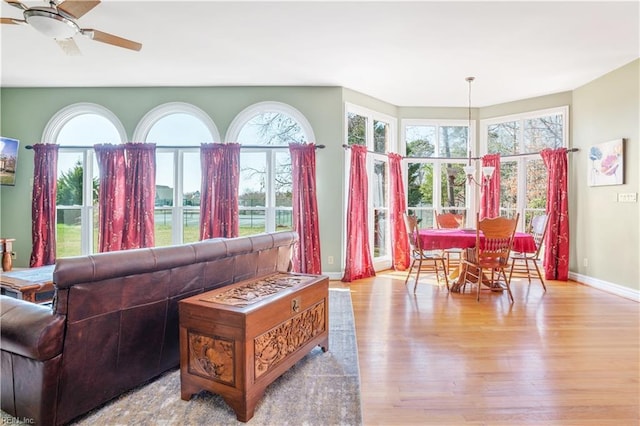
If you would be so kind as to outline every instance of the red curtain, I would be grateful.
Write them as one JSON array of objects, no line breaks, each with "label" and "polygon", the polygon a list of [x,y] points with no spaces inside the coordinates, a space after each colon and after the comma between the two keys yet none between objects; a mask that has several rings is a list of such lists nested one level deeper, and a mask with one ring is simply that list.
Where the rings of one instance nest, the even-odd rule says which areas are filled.
[{"label": "red curtain", "polygon": [[319,234],[319,220],[316,190],[316,175],[315,144],[289,144],[292,168],[292,179],[293,229],[300,236],[293,253],[293,271],[302,273],[315,274],[321,274],[321,256]]},{"label": "red curtain", "polygon": [[567,188],[568,182],[567,152],[566,148],[553,149],[546,149],[540,152],[548,172],[547,191],[547,203],[546,212],[548,216],[548,227],[545,245],[544,261],[545,279],[568,281],[569,263],[569,224]]},{"label": "red curtain", "polygon": [[[239,216],[238,199],[240,166],[240,143],[219,144],[204,144],[205,156],[207,163],[203,165],[203,186],[208,185],[212,186],[207,192],[206,196],[211,198],[209,212],[201,210],[201,224],[205,225],[201,229],[201,239],[219,237],[229,238],[239,236]],[[205,178],[210,180],[204,182]]]},{"label": "red curtain", "polygon": [[129,249],[154,246],[155,182],[156,177],[155,144],[145,143],[125,143],[126,165],[125,171],[126,200],[123,241],[123,249]]},{"label": "red curtain", "polygon": [[201,164],[200,223],[200,240],[212,238],[213,222],[213,193],[214,169],[213,165],[215,160],[216,144],[201,144],[200,152]]},{"label": "red curtain", "polygon": [[34,153],[34,176],[32,196],[32,252],[30,258],[30,267],[35,267],[54,264],[56,252],[56,213],[58,145],[39,143],[33,145]]},{"label": "red curtain", "polygon": [[351,145],[351,153],[349,191],[347,214],[347,246],[345,272],[342,281],[349,282],[359,279],[375,276],[369,245],[368,232],[368,184],[366,166],[366,147],[359,145]]},{"label": "red curtain", "polygon": [[480,175],[482,180],[481,193],[480,219],[489,218],[494,218],[500,216],[500,154],[488,154],[482,157],[482,166],[493,166],[495,169],[487,185],[481,169]]},{"label": "red curtain", "polygon": [[98,248],[100,252],[116,251],[122,249],[125,209],[125,150],[123,145],[100,144],[94,146],[99,170],[99,192],[98,201],[99,207],[98,242]]},{"label": "red curtain", "polygon": [[410,258],[408,236],[406,227],[403,215],[406,210],[406,204],[404,187],[401,166],[401,155],[394,153],[389,153],[390,185],[390,222],[392,226],[392,265],[395,270],[406,270],[409,266]]}]

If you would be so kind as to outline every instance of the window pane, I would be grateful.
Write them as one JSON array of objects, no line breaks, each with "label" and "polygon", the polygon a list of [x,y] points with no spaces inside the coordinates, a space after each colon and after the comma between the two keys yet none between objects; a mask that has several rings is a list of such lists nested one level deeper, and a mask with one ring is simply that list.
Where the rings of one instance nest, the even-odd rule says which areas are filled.
[{"label": "window pane", "polygon": [[387,208],[388,204],[387,197],[387,163],[384,161],[374,160],[373,166],[374,170],[372,185],[372,201],[374,209],[374,257],[380,257],[387,255],[387,237],[388,233],[387,218]]},{"label": "window pane", "polygon": [[240,235],[247,235],[265,231],[266,183],[266,175],[267,171],[266,156],[266,152],[241,152],[240,161],[239,206],[240,206]]},{"label": "window pane", "polygon": [[468,128],[459,126],[440,126],[439,151],[439,157],[450,157],[463,158],[467,157],[467,134]]},{"label": "window pane", "polygon": [[527,186],[526,203],[524,229],[528,226],[532,217],[537,214],[543,214],[546,210],[546,202],[547,198],[546,194],[547,184],[547,171],[542,160],[540,159],[529,159],[526,161],[527,173],[527,178],[526,176]]},{"label": "window pane", "polygon": [[174,206],[174,152],[156,152],[156,193],[155,206]]},{"label": "window pane", "polygon": [[146,142],[154,143],[160,146],[176,146],[180,145],[187,146],[197,145],[201,143],[213,143],[211,133],[200,119],[189,114],[185,113],[174,113],[163,117],[156,122],[150,129],[146,138]]},{"label": "window pane", "polygon": [[374,209],[374,257],[381,257],[387,255],[387,237],[388,233],[387,218],[387,213],[386,209]]},{"label": "window pane", "polygon": [[275,168],[275,180],[276,202],[276,207],[292,207],[292,186],[291,163],[291,158],[289,152],[275,152],[275,159],[276,163]]},{"label": "window pane", "polygon": [[374,126],[374,152],[383,153],[387,152],[388,141],[389,135],[388,136],[389,128],[389,124],[381,121],[374,120],[373,124]]},{"label": "window pane", "polygon": [[405,130],[406,150],[406,157],[433,157],[435,154],[436,126],[420,126],[406,126]]},{"label": "window pane", "polygon": [[264,208],[244,209],[240,206],[239,215],[239,236],[251,235],[265,232],[265,218],[266,212]]},{"label": "window pane", "polygon": [[173,215],[171,207],[156,207],[154,221],[155,219],[155,245],[156,247],[172,245],[172,219]]},{"label": "window pane", "polygon": [[374,163],[373,190],[372,198],[373,206],[376,207],[383,207],[387,206],[387,195],[386,191],[387,185],[387,166],[386,162],[375,160]]},{"label": "window pane", "polygon": [[458,214],[459,213],[464,213],[465,209],[466,180],[466,176],[463,169],[464,164],[458,163],[451,163],[443,165],[441,172],[441,182],[442,186],[441,191],[441,210]]},{"label": "window pane", "polygon": [[534,152],[538,152],[546,148],[556,149],[563,146],[563,130],[562,115],[558,114],[524,121],[524,153]]},{"label": "window pane", "polygon": [[83,203],[83,164],[84,162],[82,153],[74,152],[59,152],[58,158],[57,179],[57,193],[56,204],[59,206],[81,206]]},{"label": "window pane", "polygon": [[65,146],[89,146],[100,143],[110,143],[117,144],[121,143],[120,136],[116,128],[110,120],[98,114],[82,114],[69,119],[61,129],[56,138],[56,143]]},{"label": "window pane", "polygon": [[183,158],[184,163],[183,170],[183,206],[200,206],[201,175],[200,154],[196,152],[185,152]]},{"label": "window pane", "polygon": [[290,143],[302,143],[306,142],[306,137],[300,125],[289,115],[277,112],[266,112],[255,116],[244,125],[238,136],[238,142],[242,144],[255,145],[287,145]]},{"label": "window pane", "polygon": [[500,207],[503,212],[510,215],[515,212],[517,200],[518,190],[517,175],[518,169],[516,161],[503,161],[500,166],[501,171],[500,180]]},{"label": "window pane", "polygon": [[65,257],[81,255],[81,211],[79,208],[75,209],[63,209],[57,208],[56,238],[56,257]]},{"label": "window pane", "polygon": [[183,242],[186,243],[195,242],[199,241],[200,235],[199,236],[200,224],[200,212],[199,208],[186,207],[183,214]]},{"label": "window pane", "polygon": [[291,158],[289,152],[275,152],[275,189],[276,193],[275,226],[277,231],[293,229],[292,214],[292,186],[291,163]]},{"label": "window pane", "polygon": [[515,122],[508,122],[496,124],[488,126],[488,153],[499,153],[503,155],[518,154],[518,144],[517,137],[520,127],[519,122],[513,121]]},{"label": "window pane", "polygon": [[367,118],[353,113],[348,113],[347,117],[348,119],[348,133],[347,137],[348,145],[366,145]]},{"label": "window pane", "polygon": [[433,164],[423,163],[409,163],[408,168],[408,186],[407,190],[408,198],[408,205],[410,212],[418,217],[420,227],[424,228],[433,227]]}]

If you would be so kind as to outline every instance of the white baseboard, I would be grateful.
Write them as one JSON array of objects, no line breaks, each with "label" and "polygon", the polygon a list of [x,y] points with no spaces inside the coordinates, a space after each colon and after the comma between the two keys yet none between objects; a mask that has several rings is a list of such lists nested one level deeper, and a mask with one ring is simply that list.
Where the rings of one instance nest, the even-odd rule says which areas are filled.
[{"label": "white baseboard", "polygon": [[569,278],[580,283],[620,296],[640,303],[640,291],[623,286],[617,284],[594,278],[573,272],[569,272]]}]

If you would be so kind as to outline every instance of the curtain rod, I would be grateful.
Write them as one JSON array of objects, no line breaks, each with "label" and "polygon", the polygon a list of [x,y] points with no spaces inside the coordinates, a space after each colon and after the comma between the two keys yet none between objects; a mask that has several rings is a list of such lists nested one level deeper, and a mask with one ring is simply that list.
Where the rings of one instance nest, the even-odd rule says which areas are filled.
[{"label": "curtain rod", "polygon": [[[402,159],[426,159],[449,160],[468,160],[470,157],[431,157],[413,156],[409,157],[403,156]],[[540,154],[541,150],[537,152],[525,153],[517,154],[501,155],[500,158],[505,158],[526,156]],[[569,154],[570,153],[579,151],[579,148],[566,149]],[[385,153],[378,153],[373,151],[367,150],[367,153],[372,153],[382,155],[388,155]],[[352,146],[344,144],[341,146],[345,149],[350,149]],[[481,160],[483,157],[471,157],[472,160]]]},{"label": "curtain rod", "polygon": [[[275,149],[279,148],[282,149],[288,148],[288,145],[244,145],[240,144],[241,148],[258,149]],[[163,149],[163,148],[170,149],[178,149],[182,148],[187,149],[193,149],[200,148],[200,145],[196,146],[178,146],[156,145],[156,148]],[[62,146],[62,145],[58,147],[61,149],[91,149],[95,146]],[[323,149],[326,147],[324,144],[315,145],[315,149]],[[26,145],[24,149],[33,149],[33,145]]]}]

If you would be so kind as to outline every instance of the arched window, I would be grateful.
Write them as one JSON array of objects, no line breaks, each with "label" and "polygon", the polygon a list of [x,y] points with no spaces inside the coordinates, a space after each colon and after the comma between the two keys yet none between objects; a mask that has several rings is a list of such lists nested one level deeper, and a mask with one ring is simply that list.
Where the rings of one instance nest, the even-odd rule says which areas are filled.
[{"label": "arched window", "polygon": [[315,142],[313,131],[307,119],[296,109],[286,104],[275,102],[261,102],[247,108],[237,115],[230,125],[225,138],[226,142],[236,142],[242,145],[240,164],[241,171],[239,193],[240,215],[240,234],[243,235],[292,229],[292,196],[291,161],[288,144]]},{"label": "arched window", "polygon": [[156,143],[156,189],[155,212],[155,245],[160,246],[199,241],[200,194],[201,184],[200,143],[220,142],[219,133],[215,124],[205,112],[190,104],[179,102],[171,102],[157,107],[147,113],[139,123],[134,133],[134,141]]},{"label": "arched window", "polygon": [[97,229],[98,211],[97,206],[98,170],[92,145],[99,143],[107,143],[118,144],[126,141],[126,133],[122,124],[111,111],[99,105],[90,103],[79,103],[65,107],[53,116],[45,127],[42,140],[49,143],[56,143],[65,148],[58,153],[57,194],[56,257],[65,257],[91,253],[97,251]]}]

